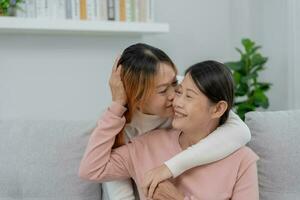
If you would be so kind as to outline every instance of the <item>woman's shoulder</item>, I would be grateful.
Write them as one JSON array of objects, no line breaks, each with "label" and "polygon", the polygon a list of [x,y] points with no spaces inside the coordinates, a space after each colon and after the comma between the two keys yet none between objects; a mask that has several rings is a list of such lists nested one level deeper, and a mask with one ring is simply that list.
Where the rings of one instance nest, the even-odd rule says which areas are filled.
[{"label": "woman's shoulder", "polygon": [[259,159],[259,158],[255,152],[250,148],[246,146],[241,147],[240,149],[238,149],[237,153],[241,155],[239,156],[241,156],[248,159],[257,159],[255,160]]},{"label": "woman's shoulder", "polygon": [[231,159],[235,160],[240,163],[240,167],[246,167],[254,163],[259,160],[259,158],[257,154],[250,148],[246,146],[244,146],[240,148],[235,152],[232,155],[228,156],[232,158]]},{"label": "woman's shoulder", "polygon": [[253,150],[248,147],[244,146],[243,146],[225,158],[216,162],[207,165],[208,168],[212,170],[212,174],[215,174],[227,172],[228,174],[232,174],[232,177],[241,177],[250,167],[251,166],[256,165],[256,163],[259,158]]}]

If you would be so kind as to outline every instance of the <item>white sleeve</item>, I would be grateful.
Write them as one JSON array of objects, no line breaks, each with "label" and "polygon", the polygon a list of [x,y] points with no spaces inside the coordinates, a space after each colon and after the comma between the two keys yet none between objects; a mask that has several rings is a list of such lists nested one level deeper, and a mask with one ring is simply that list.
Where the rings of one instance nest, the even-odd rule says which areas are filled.
[{"label": "white sleeve", "polygon": [[102,185],[102,196],[104,200],[116,200],[120,199],[125,200],[135,200],[135,198],[132,183],[130,179],[123,179],[125,180],[112,181],[108,182],[104,182],[100,185]]},{"label": "white sleeve", "polygon": [[210,163],[224,158],[243,146],[250,141],[251,137],[250,131],[246,124],[232,111],[230,111],[229,116],[225,124],[219,127],[205,138],[201,140],[196,144],[188,148],[167,161],[165,163],[172,173],[173,177],[177,177],[182,173],[194,167]]}]

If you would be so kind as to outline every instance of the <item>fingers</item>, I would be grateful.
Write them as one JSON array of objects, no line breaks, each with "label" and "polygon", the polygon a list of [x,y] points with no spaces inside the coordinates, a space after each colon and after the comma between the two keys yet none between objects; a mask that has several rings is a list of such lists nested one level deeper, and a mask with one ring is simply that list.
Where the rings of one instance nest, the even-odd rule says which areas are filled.
[{"label": "fingers", "polygon": [[143,191],[146,198],[149,199],[148,196],[148,187],[143,187]]},{"label": "fingers", "polygon": [[120,55],[118,55],[115,60],[114,63],[112,70],[113,72],[117,70],[118,66],[118,63],[120,59]]},{"label": "fingers", "polygon": [[148,193],[148,197],[151,198],[152,198],[155,190],[158,184],[159,183],[155,180],[153,180],[149,188]]},{"label": "fingers", "polygon": [[111,74],[110,79],[111,81],[115,79],[118,79],[121,73],[121,67],[118,67],[118,63],[120,58],[120,56],[116,56],[118,57],[115,59]]},{"label": "fingers", "polygon": [[123,65],[119,65],[116,71],[117,75],[120,75],[121,74],[122,66]]},{"label": "fingers", "polygon": [[145,196],[147,197],[148,195],[148,190],[150,185],[152,181],[152,178],[149,173],[146,173],[144,182],[143,187],[143,189],[142,187]]}]

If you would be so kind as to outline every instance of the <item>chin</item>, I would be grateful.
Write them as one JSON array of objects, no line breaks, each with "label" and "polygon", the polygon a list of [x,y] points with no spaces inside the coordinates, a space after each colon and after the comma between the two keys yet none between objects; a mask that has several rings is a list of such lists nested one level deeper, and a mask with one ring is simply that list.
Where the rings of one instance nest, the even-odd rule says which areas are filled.
[{"label": "chin", "polygon": [[173,119],[172,124],[172,126],[173,128],[181,130],[182,128],[181,124],[177,121],[175,120],[177,119]]},{"label": "chin", "polygon": [[163,112],[161,116],[162,117],[173,117],[174,113],[173,110],[165,110],[164,114]]}]

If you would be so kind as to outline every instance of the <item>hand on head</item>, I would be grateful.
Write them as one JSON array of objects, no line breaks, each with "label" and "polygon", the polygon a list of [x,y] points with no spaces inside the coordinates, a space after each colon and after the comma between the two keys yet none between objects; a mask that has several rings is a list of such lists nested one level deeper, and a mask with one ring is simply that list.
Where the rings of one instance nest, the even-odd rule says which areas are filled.
[{"label": "hand on head", "polygon": [[112,96],[112,101],[119,103],[121,105],[125,106],[127,103],[127,96],[125,90],[124,85],[121,78],[121,73],[122,67],[120,64],[118,67],[118,64],[120,57],[118,56],[115,61],[114,64],[109,82],[110,87]]}]

